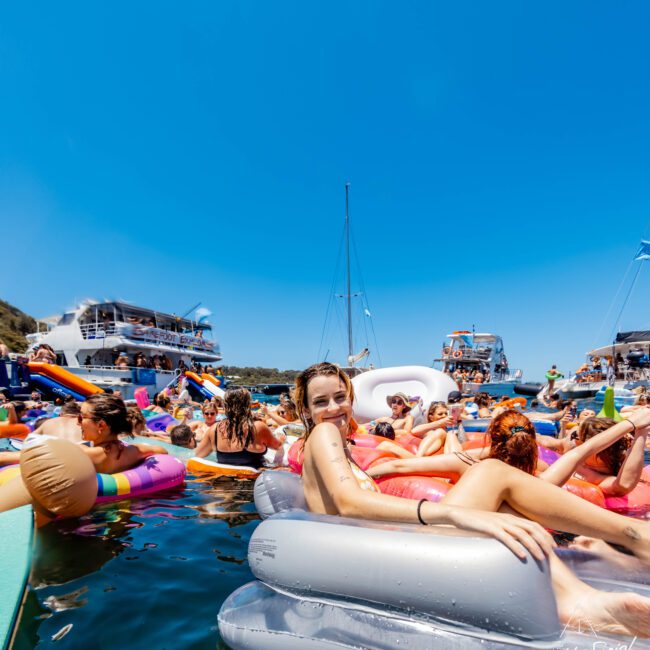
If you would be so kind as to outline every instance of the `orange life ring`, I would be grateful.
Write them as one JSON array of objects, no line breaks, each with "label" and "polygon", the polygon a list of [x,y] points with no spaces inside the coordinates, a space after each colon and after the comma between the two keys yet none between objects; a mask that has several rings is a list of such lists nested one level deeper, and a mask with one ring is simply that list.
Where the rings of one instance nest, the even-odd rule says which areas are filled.
[{"label": "orange life ring", "polygon": [[462,358],[463,354],[462,350],[458,349],[457,349],[453,351],[452,356],[453,358],[457,359]]}]

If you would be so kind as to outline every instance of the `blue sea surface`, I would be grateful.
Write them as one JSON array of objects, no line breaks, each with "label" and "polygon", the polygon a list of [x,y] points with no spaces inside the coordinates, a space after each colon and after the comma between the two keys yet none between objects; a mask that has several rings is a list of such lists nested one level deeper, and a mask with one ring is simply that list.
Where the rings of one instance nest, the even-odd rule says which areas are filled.
[{"label": "blue sea surface", "polygon": [[101,505],[81,519],[56,521],[40,529],[36,537],[30,588],[14,648],[18,650],[33,648],[87,648],[172,649],[227,648],[220,640],[217,625],[217,614],[224,599],[239,586],[252,579],[247,562],[248,540],[258,521],[252,498],[253,481],[222,478],[206,478],[188,474],[185,488],[148,498]]}]

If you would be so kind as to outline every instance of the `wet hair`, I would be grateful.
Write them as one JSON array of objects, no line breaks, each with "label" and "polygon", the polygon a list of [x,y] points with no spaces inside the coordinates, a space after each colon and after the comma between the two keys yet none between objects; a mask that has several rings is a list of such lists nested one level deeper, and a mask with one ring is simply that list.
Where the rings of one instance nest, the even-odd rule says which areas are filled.
[{"label": "wet hair", "polygon": [[[597,454],[596,457],[606,465],[611,475],[617,475],[625,459],[626,455],[631,443],[630,436],[625,436]],[[584,420],[580,425],[578,431],[578,439],[580,443],[584,443],[594,436],[610,428],[616,424],[615,420],[608,418],[591,417]]]},{"label": "wet hair", "polygon": [[26,406],[23,402],[15,401],[17,402],[13,402],[14,408],[15,411],[17,415],[22,413],[26,410]]},{"label": "wet hair", "polygon": [[183,447],[188,447],[195,436],[191,428],[185,424],[180,424],[173,427],[170,431],[170,439],[172,444]]},{"label": "wet hair", "polygon": [[648,393],[640,393],[635,402],[636,405],[648,405],[648,404],[650,400],[647,394]]},{"label": "wet hair", "polygon": [[426,418],[428,423],[433,414],[438,407],[443,406],[447,409],[447,403],[443,401],[432,401],[429,406],[427,410],[427,413]]},{"label": "wet hair", "polygon": [[570,400],[563,400],[559,399],[557,403],[556,408],[559,410],[561,410],[572,405],[572,401]]},{"label": "wet hair", "polygon": [[309,436],[314,427],[314,423],[309,416],[308,389],[309,382],[319,376],[328,376],[337,377],[343,384],[351,404],[354,399],[354,390],[349,376],[342,371],[340,367],[328,362],[322,362],[311,366],[299,373],[296,379],[296,386],[294,396],[295,403],[301,420],[305,426],[306,432],[304,437],[305,441]]},{"label": "wet hair", "polygon": [[66,401],[61,408],[60,415],[63,416],[77,416],[80,412],[80,404],[73,400],[69,401]]},{"label": "wet hair", "polygon": [[514,410],[506,410],[494,418],[487,429],[487,433],[491,439],[490,453],[489,457],[498,459],[529,474],[533,475],[537,466],[538,450],[536,440],[536,433],[533,423],[524,415]]},{"label": "wet hair", "polygon": [[142,430],[146,430],[147,426],[146,420],[139,407],[135,405],[127,406],[127,417],[130,423],[131,427],[131,432],[135,435]]},{"label": "wet hair", "polygon": [[374,430],[374,434],[391,440],[395,440],[395,433],[394,428],[391,423],[385,422],[378,422]]},{"label": "wet hair", "polygon": [[223,399],[219,396],[213,396],[210,401],[211,404],[216,408],[224,408],[224,403]]},{"label": "wet hair", "polygon": [[532,408],[536,408],[539,406],[539,402],[537,399],[533,399],[532,401],[531,399],[530,407]]},{"label": "wet hair", "polygon": [[122,434],[126,434],[130,435],[131,429],[131,424],[128,417],[126,405],[122,399],[111,394],[101,393],[96,393],[87,398],[86,402],[91,408],[92,415],[95,420],[103,420],[107,425],[112,434],[117,435]]},{"label": "wet hair", "polygon": [[235,387],[226,389],[224,401],[226,419],[226,437],[230,442],[235,441],[245,449],[254,442],[255,432],[254,420],[252,415],[251,406],[251,397],[250,393],[246,388],[240,387]]}]

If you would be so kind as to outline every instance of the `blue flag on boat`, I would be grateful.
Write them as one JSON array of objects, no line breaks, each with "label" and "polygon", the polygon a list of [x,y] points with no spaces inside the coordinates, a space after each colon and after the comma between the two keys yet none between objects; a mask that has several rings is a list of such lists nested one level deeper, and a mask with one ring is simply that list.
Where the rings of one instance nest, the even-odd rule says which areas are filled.
[{"label": "blue flag on boat", "polygon": [[641,243],[640,248],[635,257],[633,261],[646,260],[650,259],[650,241],[642,240]]},{"label": "blue flag on boat", "polygon": [[461,334],[459,338],[469,347],[473,347],[473,334]]}]

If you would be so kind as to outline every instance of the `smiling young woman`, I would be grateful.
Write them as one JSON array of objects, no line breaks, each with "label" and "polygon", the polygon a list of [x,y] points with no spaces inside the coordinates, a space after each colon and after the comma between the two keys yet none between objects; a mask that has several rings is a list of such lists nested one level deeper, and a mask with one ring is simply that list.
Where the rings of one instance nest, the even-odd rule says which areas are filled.
[{"label": "smiling young woman", "polygon": [[638,595],[600,592],[582,582],[554,555],[552,539],[542,526],[558,530],[595,536],[628,547],[646,565],[650,565],[650,523],[630,519],[595,506],[570,493],[495,459],[488,459],[469,468],[441,502],[416,501],[382,494],[372,480],[354,463],[348,448],[354,394],[350,379],[338,367],[327,362],[308,367],[296,378],[295,400],[306,428],[304,447],[303,479],[306,502],[312,512],[364,519],[426,524],[445,524],[488,535],[499,540],[520,558],[525,558],[527,549],[537,560],[548,556],[560,619],[566,621],[588,620],[596,629],[621,634],[650,636],[650,599]]}]

